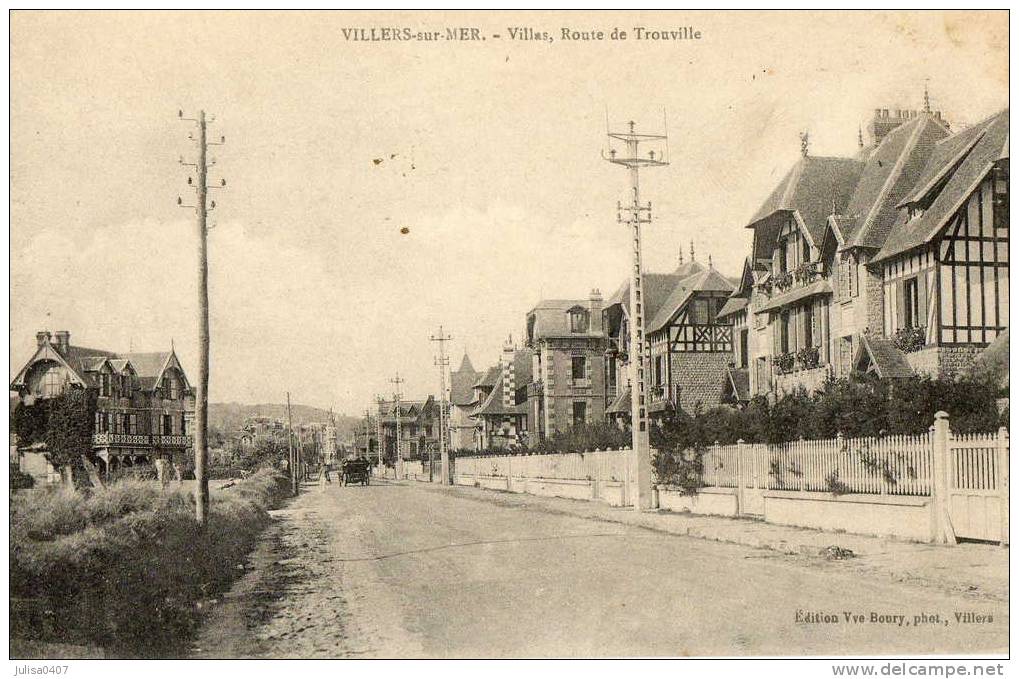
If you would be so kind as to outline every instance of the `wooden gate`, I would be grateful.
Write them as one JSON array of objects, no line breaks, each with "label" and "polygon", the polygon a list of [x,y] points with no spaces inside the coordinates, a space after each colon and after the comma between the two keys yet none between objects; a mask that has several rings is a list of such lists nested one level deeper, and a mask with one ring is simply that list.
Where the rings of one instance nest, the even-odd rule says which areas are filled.
[{"label": "wooden gate", "polygon": [[1008,542],[1008,432],[1003,428],[996,434],[976,434],[949,436],[948,446],[947,493],[948,512],[955,537],[998,542]]}]

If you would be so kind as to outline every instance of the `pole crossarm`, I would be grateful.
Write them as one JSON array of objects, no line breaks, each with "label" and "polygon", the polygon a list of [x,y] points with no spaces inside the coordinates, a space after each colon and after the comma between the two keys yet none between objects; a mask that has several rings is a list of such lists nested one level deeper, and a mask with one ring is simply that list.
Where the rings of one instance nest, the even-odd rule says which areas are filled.
[{"label": "pole crossarm", "polygon": [[637,476],[637,496],[633,503],[636,510],[653,508],[651,481],[650,439],[646,379],[650,369],[650,347],[646,340],[643,283],[641,225],[652,222],[652,205],[640,203],[639,172],[641,168],[668,166],[668,161],[653,150],[642,156],[640,152],[640,144],[652,141],[667,141],[667,135],[636,133],[636,123],[630,120],[628,133],[607,132],[609,139],[625,142],[626,153],[622,157],[613,149],[602,153],[602,158],[613,164],[625,167],[629,170],[632,199],[628,205],[617,201],[617,222],[628,225],[632,230],[632,262],[630,282],[629,317],[629,340],[631,347],[629,365],[630,378],[632,446]]}]

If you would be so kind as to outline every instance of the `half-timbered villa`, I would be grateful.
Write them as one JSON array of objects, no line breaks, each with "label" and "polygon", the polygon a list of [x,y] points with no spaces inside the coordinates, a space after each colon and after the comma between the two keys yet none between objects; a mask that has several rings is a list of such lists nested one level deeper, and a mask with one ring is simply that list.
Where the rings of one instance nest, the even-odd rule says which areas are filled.
[{"label": "half-timbered villa", "polygon": [[98,394],[92,441],[100,472],[107,476],[122,468],[152,464],[157,459],[172,459],[176,453],[192,455],[192,421],[195,407],[193,391],[175,351],[143,353],[118,353],[72,345],[69,331],[45,332],[36,333],[37,350],[11,381],[10,388],[22,402],[30,405],[38,400],[56,397],[70,389],[93,389]]},{"label": "half-timbered villa", "polygon": [[[817,388],[829,375],[844,376],[856,370],[872,371],[884,377],[899,377],[918,371],[940,375],[954,373],[1007,327],[1008,110],[954,135],[939,112],[880,110],[868,126],[872,143],[852,158],[816,158],[804,146],[802,158],[779,184],[746,226],[754,231],[752,253],[738,287],[720,314],[734,323],[738,339],[734,353],[734,370],[747,370],[748,395],[786,392],[795,387]],[[735,372],[731,388],[738,392],[742,379]]]}]

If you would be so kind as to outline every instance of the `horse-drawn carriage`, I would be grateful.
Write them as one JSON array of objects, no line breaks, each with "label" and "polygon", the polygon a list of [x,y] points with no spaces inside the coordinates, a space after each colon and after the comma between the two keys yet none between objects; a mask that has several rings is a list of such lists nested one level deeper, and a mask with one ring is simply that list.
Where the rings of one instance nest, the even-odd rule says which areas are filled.
[{"label": "horse-drawn carriage", "polygon": [[370,465],[368,461],[362,458],[344,460],[342,467],[342,482],[344,486],[354,483],[359,483],[363,486],[370,485]]}]

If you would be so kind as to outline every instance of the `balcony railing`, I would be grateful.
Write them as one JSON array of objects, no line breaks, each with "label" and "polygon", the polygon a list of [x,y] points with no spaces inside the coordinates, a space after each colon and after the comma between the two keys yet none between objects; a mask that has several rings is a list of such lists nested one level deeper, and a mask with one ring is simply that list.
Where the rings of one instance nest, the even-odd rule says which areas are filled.
[{"label": "balcony railing", "polygon": [[171,435],[156,435],[152,436],[153,441],[153,445],[166,448],[181,448],[190,446],[193,438],[189,435],[179,434],[173,434]]},{"label": "balcony railing", "polygon": [[176,434],[168,435],[132,434],[107,432],[93,434],[93,445],[99,447],[134,447],[143,446],[147,447],[156,446],[166,448],[181,448],[190,446],[192,439],[191,435]]},{"label": "balcony railing", "polygon": [[109,446],[151,446],[151,437],[147,434],[133,434],[121,433],[103,432],[93,434],[93,445],[102,447]]},{"label": "balcony railing", "polygon": [[827,277],[827,273],[821,261],[803,263],[794,270],[776,273],[758,286],[758,290],[769,296],[780,294],[795,288],[804,286]]}]

